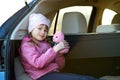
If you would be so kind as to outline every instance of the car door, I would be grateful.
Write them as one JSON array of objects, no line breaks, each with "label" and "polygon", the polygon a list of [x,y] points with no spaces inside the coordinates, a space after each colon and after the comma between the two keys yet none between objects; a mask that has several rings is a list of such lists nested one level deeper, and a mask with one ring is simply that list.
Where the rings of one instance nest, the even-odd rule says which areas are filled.
[{"label": "car door", "polygon": [[[1,25],[0,30],[0,80],[10,80],[9,78],[10,78],[9,74],[13,74],[8,72],[10,71],[7,69],[11,67],[9,67],[10,65],[8,64],[11,64],[7,61],[9,60],[9,55],[4,54],[6,53],[4,48],[6,44],[6,42],[8,39],[9,35],[9,31],[13,29],[13,26],[17,24],[21,18],[21,17],[25,16],[23,14],[27,12],[34,3],[36,1],[32,0],[34,1],[31,1],[28,5],[26,1],[25,2],[26,6],[25,6],[19,10],[12,16]],[[11,80],[13,80],[15,79],[11,78]],[[6,45],[9,46],[9,44]]]}]

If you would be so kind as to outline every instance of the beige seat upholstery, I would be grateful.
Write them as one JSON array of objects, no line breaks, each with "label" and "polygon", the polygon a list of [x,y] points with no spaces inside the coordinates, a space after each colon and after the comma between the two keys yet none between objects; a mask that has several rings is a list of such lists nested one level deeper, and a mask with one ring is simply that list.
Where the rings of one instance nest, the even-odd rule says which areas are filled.
[{"label": "beige seat upholstery", "polygon": [[15,60],[15,72],[16,80],[32,80],[25,72],[23,67],[21,63],[20,64],[20,60],[19,57],[16,57]]},{"label": "beige seat upholstery", "polygon": [[113,24],[120,24],[120,14],[116,14],[113,18],[112,23]]},{"label": "beige seat upholstery", "polygon": [[120,80],[120,76],[104,76],[99,79],[103,80]]},{"label": "beige seat upholstery", "polygon": [[120,32],[120,24],[112,24],[110,25],[99,25],[96,30],[97,33],[107,33]]},{"label": "beige seat upholstery", "polygon": [[107,33],[120,32],[120,14],[116,14],[113,18],[113,19],[110,25],[99,25],[96,30],[97,33]]},{"label": "beige seat upholstery", "polygon": [[62,31],[66,34],[75,34],[86,33],[87,31],[87,23],[85,18],[84,15],[79,12],[68,12],[64,14],[62,24]]}]

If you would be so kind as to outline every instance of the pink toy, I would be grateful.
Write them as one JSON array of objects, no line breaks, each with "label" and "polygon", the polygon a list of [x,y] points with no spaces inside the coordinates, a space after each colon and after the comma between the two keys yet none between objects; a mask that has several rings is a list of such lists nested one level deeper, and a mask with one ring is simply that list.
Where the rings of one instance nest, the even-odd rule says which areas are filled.
[{"label": "pink toy", "polygon": [[[53,41],[55,44],[56,46],[59,42],[64,41],[64,34],[60,31],[59,31],[55,33],[53,37]],[[59,51],[59,53],[66,53],[70,50],[67,48],[64,49]]]}]

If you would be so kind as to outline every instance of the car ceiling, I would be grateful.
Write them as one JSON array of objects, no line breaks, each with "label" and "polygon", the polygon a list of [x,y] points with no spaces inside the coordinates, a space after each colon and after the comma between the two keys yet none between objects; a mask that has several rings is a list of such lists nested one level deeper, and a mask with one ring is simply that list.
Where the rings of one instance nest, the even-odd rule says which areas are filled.
[{"label": "car ceiling", "polygon": [[[62,8],[70,6],[74,6],[78,5],[79,7],[79,5],[84,6],[96,6],[103,9],[106,8],[112,9],[113,10],[119,13],[120,13],[120,0],[42,0],[41,3],[42,1],[43,5],[47,5],[52,7],[53,8],[59,9]],[[57,4],[57,8],[56,6]]]}]

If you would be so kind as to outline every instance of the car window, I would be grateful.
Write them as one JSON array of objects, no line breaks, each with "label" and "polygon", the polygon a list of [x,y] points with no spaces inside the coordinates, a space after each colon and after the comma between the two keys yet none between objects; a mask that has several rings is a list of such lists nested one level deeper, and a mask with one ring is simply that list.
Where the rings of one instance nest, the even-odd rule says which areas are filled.
[{"label": "car window", "polygon": [[[111,24],[113,18],[117,13],[114,11],[109,9],[105,9],[103,13],[102,20],[102,25],[107,25]],[[109,14],[109,15],[108,16],[108,14]]]},{"label": "car window", "polygon": [[[65,8],[59,10],[59,17],[58,15],[57,25],[55,26],[59,26],[55,29],[58,31],[61,31],[62,27],[62,25],[63,15],[68,12],[78,12],[82,13],[85,17],[87,22],[87,27],[89,23],[89,21],[93,7],[91,6],[74,6]],[[53,35],[54,28],[56,16],[56,14],[52,23],[49,31],[49,35]]]},{"label": "car window", "polygon": [[[2,24],[10,17],[19,10],[23,7],[25,6],[25,2],[23,2],[26,1],[28,3],[29,3],[33,0],[2,0],[0,2],[0,19],[1,17],[0,22],[0,28]],[[16,7],[16,5],[17,5],[17,6]]]}]

